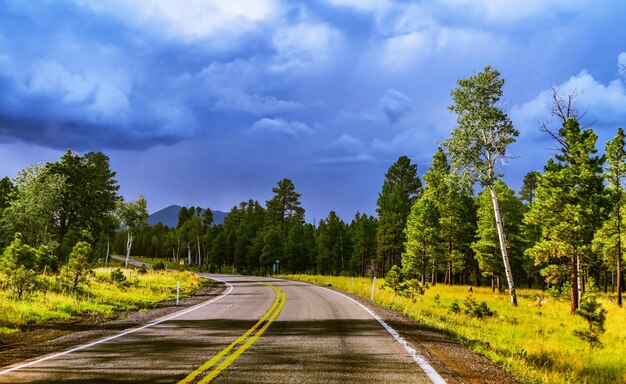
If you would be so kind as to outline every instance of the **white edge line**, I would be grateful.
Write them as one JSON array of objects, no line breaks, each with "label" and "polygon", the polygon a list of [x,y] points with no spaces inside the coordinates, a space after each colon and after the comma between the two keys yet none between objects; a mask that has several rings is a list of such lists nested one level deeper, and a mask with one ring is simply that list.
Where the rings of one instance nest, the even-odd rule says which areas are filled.
[{"label": "white edge line", "polygon": [[[216,280],[226,284],[228,287],[227,291],[217,297],[202,303],[196,305],[183,311],[177,312],[173,314],[154,321],[140,327],[131,329],[115,335],[101,339],[91,343],[83,345],[58,353],[41,358],[33,361],[0,371],[0,376],[24,368],[49,360],[62,356],[106,342],[153,326],[176,318],[201,308],[217,301],[228,295],[233,290],[233,286],[226,281],[211,277],[210,279]],[[199,276],[203,278],[209,278],[204,276]]]},{"label": "white edge line", "polygon": [[370,309],[352,298],[339,292],[324,287],[316,286],[318,287],[339,295],[351,301],[359,306],[374,318],[388,331],[399,344],[401,344],[413,359],[431,380],[434,384],[445,384],[446,382],[440,374],[429,364],[427,360],[414,349],[408,343],[399,333],[390,326]]}]

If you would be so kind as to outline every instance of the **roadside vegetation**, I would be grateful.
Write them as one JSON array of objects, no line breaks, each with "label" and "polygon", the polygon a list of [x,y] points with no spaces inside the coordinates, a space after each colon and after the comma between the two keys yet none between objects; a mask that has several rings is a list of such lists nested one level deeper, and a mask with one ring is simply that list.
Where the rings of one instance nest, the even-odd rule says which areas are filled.
[{"label": "roadside vegetation", "polygon": [[61,276],[52,274],[36,276],[33,289],[24,292],[20,299],[10,290],[0,290],[0,333],[10,333],[23,331],[42,323],[54,321],[75,319],[85,316],[97,317],[103,319],[114,317],[121,311],[150,309],[155,307],[157,303],[176,298],[177,280],[181,285],[181,297],[187,297],[207,283],[206,279],[200,279],[197,275],[187,272],[169,272],[113,267],[102,267],[91,270],[79,285],[77,290],[73,291],[66,284]]},{"label": "roadside vegetation", "polygon": [[[626,309],[618,306],[604,294],[598,293],[598,301],[606,310],[606,332],[599,336],[604,348],[590,348],[589,343],[574,335],[575,331],[588,329],[588,323],[583,317],[569,315],[569,295],[553,297],[537,289],[521,289],[517,291],[518,308],[510,306],[508,294],[493,292],[487,287],[473,287],[470,293],[467,286],[436,285],[425,289],[424,294],[415,296],[414,300],[408,295],[396,294],[391,288],[384,288],[385,279],[378,279],[373,302],[407,315],[424,324],[443,331],[477,352],[483,354],[512,372],[520,379],[538,383],[615,383],[626,382],[626,328],[622,320],[626,317]],[[329,286],[370,299],[373,279],[361,278],[302,275],[286,275],[285,278]],[[482,301],[492,315],[487,315],[477,308]]]}]

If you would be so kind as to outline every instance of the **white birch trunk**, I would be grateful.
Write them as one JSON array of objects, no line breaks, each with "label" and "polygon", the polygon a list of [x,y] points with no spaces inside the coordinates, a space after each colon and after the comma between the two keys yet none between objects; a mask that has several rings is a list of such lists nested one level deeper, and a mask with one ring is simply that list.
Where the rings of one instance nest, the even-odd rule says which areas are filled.
[{"label": "white birch trunk", "polygon": [[199,236],[197,236],[197,243],[198,261],[198,267],[201,268],[202,264],[202,257],[201,253],[200,244]]},{"label": "white birch trunk", "polygon": [[132,246],[133,238],[133,237],[130,232],[128,232],[127,247],[127,253],[125,261],[125,269],[128,265]]},{"label": "white birch trunk", "polygon": [[511,303],[515,306],[517,306],[517,301],[514,282],[513,279],[506,247],[506,240],[505,236],[498,203],[496,191],[494,186],[488,186],[491,194],[497,228],[502,256],[505,269],[505,273],[507,280],[510,293]]},{"label": "white birch trunk", "polygon": [[581,302],[583,293],[583,281],[582,283],[583,274],[581,270],[580,257],[581,256],[577,255],[576,258],[577,277],[578,287],[578,297],[579,303]]},{"label": "white birch trunk", "polygon": [[105,259],[105,266],[108,265],[108,261],[110,253],[110,243],[111,242],[107,241],[107,249]]},{"label": "white birch trunk", "polygon": [[187,244],[188,246],[188,265],[190,268],[191,264],[191,252],[189,244]]}]

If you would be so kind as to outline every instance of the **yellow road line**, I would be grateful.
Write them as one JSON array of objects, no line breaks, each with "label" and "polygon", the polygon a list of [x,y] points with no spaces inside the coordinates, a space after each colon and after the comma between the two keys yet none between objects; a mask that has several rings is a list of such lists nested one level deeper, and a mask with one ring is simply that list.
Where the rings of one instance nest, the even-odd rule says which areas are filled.
[{"label": "yellow road line", "polygon": [[[242,335],[201,366],[189,374],[189,375],[179,382],[179,384],[187,384],[192,382],[197,377],[217,363],[221,359],[225,356],[236,346],[242,342],[252,334],[262,323],[268,319],[268,318],[276,308],[280,301],[281,297],[281,291],[273,285],[263,282],[263,284],[267,285],[276,291],[276,297],[274,303],[266,313],[259,319],[255,325],[249,329]],[[284,302],[283,302],[278,312],[282,309]],[[271,322],[276,317],[274,317],[269,321]],[[282,297],[284,301],[284,292]],[[255,334],[255,340],[258,338]],[[243,351],[237,355],[238,357]],[[226,368],[226,365],[222,370]],[[264,328],[266,329],[268,325]],[[257,332],[259,336],[261,335]]]},{"label": "yellow road line", "polygon": [[225,369],[231,364],[254,343],[265,331],[270,325],[278,316],[282,310],[284,306],[286,299],[285,293],[282,291],[282,300],[279,307],[276,310],[271,317],[265,324],[254,336],[247,340],[245,344],[240,347],[232,354],[200,381],[198,384],[203,384],[208,383],[216,377]]}]

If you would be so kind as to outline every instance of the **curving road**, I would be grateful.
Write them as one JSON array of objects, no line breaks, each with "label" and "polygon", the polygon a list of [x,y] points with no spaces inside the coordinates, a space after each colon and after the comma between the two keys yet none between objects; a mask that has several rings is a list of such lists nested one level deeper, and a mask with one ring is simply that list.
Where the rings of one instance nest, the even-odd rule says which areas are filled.
[{"label": "curving road", "polygon": [[430,369],[421,356],[411,355],[411,348],[403,346],[372,314],[351,299],[328,289],[298,282],[261,278],[219,275],[209,277],[224,281],[229,286],[221,296],[158,321],[147,327],[61,355],[48,356],[49,360],[31,362],[32,365],[0,368],[0,382],[23,383],[142,383],[212,382],[219,383],[348,383],[428,383],[442,379],[436,372],[424,373]]}]

